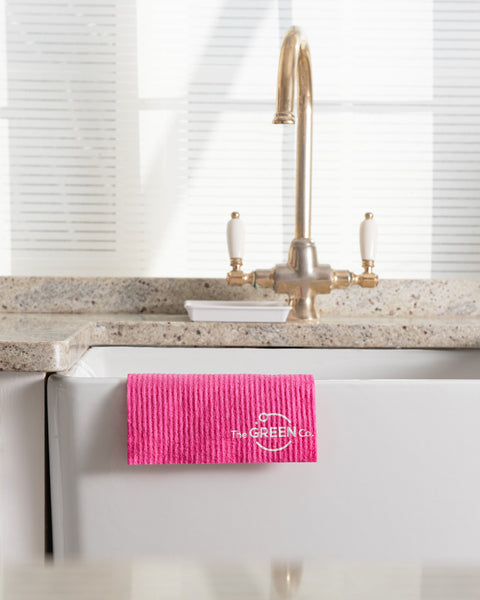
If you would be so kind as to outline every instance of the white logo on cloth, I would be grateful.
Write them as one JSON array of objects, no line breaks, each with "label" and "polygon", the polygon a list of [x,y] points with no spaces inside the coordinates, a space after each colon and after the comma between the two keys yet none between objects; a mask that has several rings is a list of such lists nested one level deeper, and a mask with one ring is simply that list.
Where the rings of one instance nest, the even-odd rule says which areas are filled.
[{"label": "white logo on cloth", "polygon": [[[232,439],[241,439],[249,437],[254,438],[257,445],[265,451],[276,452],[286,449],[292,442],[294,438],[299,437],[301,438],[313,436],[310,431],[303,429],[299,429],[291,424],[291,419],[280,413],[260,413],[258,420],[252,428],[247,432],[242,432],[235,430],[231,430]],[[288,439],[288,442],[280,447],[270,447],[266,446],[266,440],[277,439],[280,438]],[[272,417],[277,417],[284,420],[284,425],[267,426],[267,422]],[[266,424],[260,427],[259,424]]]}]

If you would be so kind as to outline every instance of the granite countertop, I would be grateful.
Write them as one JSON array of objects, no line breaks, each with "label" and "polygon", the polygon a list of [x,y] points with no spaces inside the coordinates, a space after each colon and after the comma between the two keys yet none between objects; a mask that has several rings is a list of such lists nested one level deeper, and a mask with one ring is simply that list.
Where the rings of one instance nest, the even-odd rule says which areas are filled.
[{"label": "granite countertop", "polygon": [[186,299],[210,299],[287,300],[281,296],[274,296],[270,290],[236,289],[228,288],[223,280],[191,279],[72,278],[39,278],[0,277],[0,370],[54,372],[70,368],[90,346],[104,345],[157,346],[203,346],[381,348],[480,348],[480,282],[476,280],[383,280],[374,291],[358,288],[339,290],[317,299],[322,314],[321,321],[314,323],[289,322],[284,324],[189,322],[182,305]]}]

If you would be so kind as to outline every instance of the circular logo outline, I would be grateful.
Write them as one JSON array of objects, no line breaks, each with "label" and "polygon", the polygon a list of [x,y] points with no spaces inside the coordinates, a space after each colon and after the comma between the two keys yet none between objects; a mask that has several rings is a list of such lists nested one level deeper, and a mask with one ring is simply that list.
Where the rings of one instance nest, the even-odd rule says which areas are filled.
[{"label": "circular logo outline", "polygon": [[[282,418],[291,423],[291,420],[287,417],[279,413],[260,413],[258,418],[261,423],[266,423],[271,416],[277,416]],[[290,440],[283,446],[279,448],[268,448],[264,446],[259,442],[255,439],[255,443],[261,448],[266,451],[275,452],[283,450],[289,446],[293,442]]]}]

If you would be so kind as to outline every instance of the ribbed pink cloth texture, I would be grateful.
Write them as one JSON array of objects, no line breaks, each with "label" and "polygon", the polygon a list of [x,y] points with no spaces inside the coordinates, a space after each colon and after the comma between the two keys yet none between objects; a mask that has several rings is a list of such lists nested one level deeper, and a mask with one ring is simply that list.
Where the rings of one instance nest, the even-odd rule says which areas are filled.
[{"label": "ribbed pink cloth texture", "polygon": [[128,463],[132,465],[147,464],[196,464],[316,462],[317,458],[314,378],[310,375],[204,374],[132,374],[128,376],[127,391],[128,431]]}]

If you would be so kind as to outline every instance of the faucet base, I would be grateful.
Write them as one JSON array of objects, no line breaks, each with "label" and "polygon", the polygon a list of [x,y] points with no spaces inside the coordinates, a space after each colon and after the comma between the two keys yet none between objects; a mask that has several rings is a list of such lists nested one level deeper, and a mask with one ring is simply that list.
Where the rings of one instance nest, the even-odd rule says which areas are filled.
[{"label": "faucet base", "polygon": [[289,305],[293,307],[287,320],[289,321],[304,322],[310,322],[319,320],[319,315],[315,305],[315,296],[312,295],[306,298],[298,298],[294,297],[289,299]]},{"label": "faucet base", "polygon": [[294,321],[317,321],[319,317],[315,304],[315,297],[319,294],[329,293],[332,288],[332,279],[333,273],[330,265],[318,265],[315,244],[308,238],[296,238],[291,242],[287,265],[277,265],[274,272],[274,290],[279,293],[286,293],[289,297],[289,304],[293,308],[287,320]]}]

